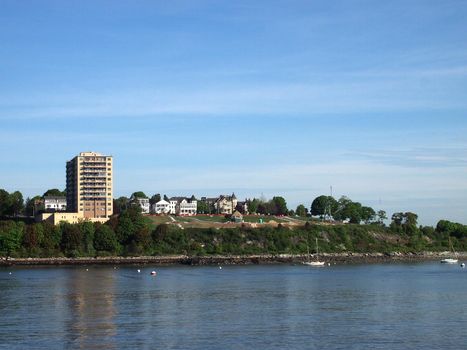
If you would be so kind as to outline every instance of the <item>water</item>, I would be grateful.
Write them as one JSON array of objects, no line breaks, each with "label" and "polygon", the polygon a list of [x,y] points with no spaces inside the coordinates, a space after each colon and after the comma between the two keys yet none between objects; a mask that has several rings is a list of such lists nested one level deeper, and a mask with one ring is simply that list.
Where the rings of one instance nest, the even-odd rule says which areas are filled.
[{"label": "water", "polygon": [[[337,266],[322,268],[283,265],[261,266],[190,267],[186,266],[159,267],[92,267],[0,268],[0,348],[11,349],[137,349],[323,349],[461,349],[467,346],[467,271],[456,265],[452,266],[435,263],[401,264]],[[149,276],[152,269],[158,272],[156,277]]]}]

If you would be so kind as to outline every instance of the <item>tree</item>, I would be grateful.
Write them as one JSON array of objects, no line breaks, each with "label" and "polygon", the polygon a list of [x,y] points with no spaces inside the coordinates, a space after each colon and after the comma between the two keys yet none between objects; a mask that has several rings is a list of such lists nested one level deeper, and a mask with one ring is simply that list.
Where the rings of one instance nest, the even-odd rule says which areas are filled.
[{"label": "tree", "polygon": [[88,255],[93,255],[94,253],[94,243],[95,227],[93,223],[89,221],[85,221],[83,222],[78,224],[83,237],[83,252],[87,254]]},{"label": "tree", "polygon": [[295,212],[297,213],[295,214],[301,217],[306,217],[308,212],[307,208],[302,204],[301,204],[299,205],[298,205]]},{"label": "tree", "polygon": [[36,223],[38,224],[26,225],[25,230],[23,238],[23,246],[25,246],[30,252],[34,250],[35,249],[39,248],[43,240],[44,236],[44,229],[42,223]]},{"label": "tree", "polygon": [[105,251],[113,253],[117,252],[119,245],[115,233],[109,225],[102,224],[97,225],[94,237],[94,248],[98,251]]},{"label": "tree", "polygon": [[35,206],[36,201],[40,200],[41,198],[41,196],[34,196],[33,198],[29,198],[29,197],[26,199],[24,213],[27,216],[34,216],[36,213],[36,204]]},{"label": "tree", "polygon": [[252,213],[257,213],[258,210],[259,200],[255,198],[252,199],[254,200],[247,200],[247,204],[249,212]]},{"label": "tree", "polygon": [[388,218],[386,213],[387,212],[383,210],[379,210],[377,213],[377,223],[380,225],[384,226],[384,220],[387,220]]},{"label": "tree", "polygon": [[168,202],[170,201],[168,196],[164,194],[163,199]]},{"label": "tree", "polygon": [[54,189],[49,189],[44,193],[42,197],[49,196],[66,196],[66,192],[64,191],[60,191],[59,189],[53,188]]},{"label": "tree", "polygon": [[361,209],[361,218],[366,224],[370,224],[371,223],[375,220],[376,216],[376,213],[373,208],[365,206],[362,206]]},{"label": "tree", "polygon": [[9,193],[5,190],[4,189],[0,189],[0,216],[9,215],[10,209],[11,208],[10,201],[10,197]]},{"label": "tree", "polygon": [[151,197],[149,201],[151,206],[155,204],[161,200],[161,196],[158,192],[157,194],[155,194]]},{"label": "tree", "polygon": [[10,214],[17,216],[24,210],[24,201],[21,192],[17,191],[16,191],[11,194],[10,195]]},{"label": "tree", "polygon": [[138,192],[134,192],[131,196],[132,199],[141,198],[148,198],[144,192],[142,191],[136,191]]},{"label": "tree", "polygon": [[321,195],[313,200],[311,207],[311,215],[316,216],[324,217],[326,214],[329,215],[333,216],[334,213],[337,209],[337,202],[333,197],[329,196]]},{"label": "tree", "polygon": [[62,223],[60,227],[62,234],[61,241],[60,245],[62,250],[66,253],[73,256],[78,256],[83,250],[83,235],[78,225],[66,223]]},{"label": "tree", "polygon": [[8,256],[12,253],[19,249],[23,238],[25,226],[23,222],[5,221],[0,221],[0,255],[4,255]]},{"label": "tree", "polygon": [[390,226],[392,230],[396,232],[403,233],[411,235],[415,234],[419,232],[417,225],[418,215],[414,213],[410,212],[397,212],[392,215],[392,221]]},{"label": "tree", "polygon": [[126,197],[122,196],[118,198],[113,200],[114,215],[115,214],[119,214],[123,211],[127,209],[129,205],[129,199]]},{"label": "tree", "polygon": [[287,206],[287,204],[284,198],[279,196],[275,196],[272,200],[272,213],[276,215],[286,215],[288,211]]},{"label": "tree", "polygon": [[360,203],[351,201],[346,203],[341,212],[341,216],[343,220],[344,220],[348,219],[350,223],[357,224],[361,223],[362,217],[362,206]]},{"label": "tree", "polygon": [[198,201],[197,206],[197,213],[200,214],[209,214],[211,213],[208,202],[201,200],[203,201]]}]

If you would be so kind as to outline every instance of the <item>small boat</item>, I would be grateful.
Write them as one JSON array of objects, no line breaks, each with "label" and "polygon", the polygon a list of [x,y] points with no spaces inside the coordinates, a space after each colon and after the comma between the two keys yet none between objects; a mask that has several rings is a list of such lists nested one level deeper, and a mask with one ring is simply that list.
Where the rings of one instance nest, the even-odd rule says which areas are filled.
[{"label": "small boat", "polygon": [[[310,260],[303,262],[304,265],[317,267],[326,265],[324,261],[319,261],[319,253],[318,240],[316,237],[316,260],[314,261]],[[309,251],[309,245],[308,248],[308,257],[310,256]]]},{"label": "small boat", "polygon": [[454,250],[450,237],[448,237],[450,248],[453,253],[455,257],[456,258],[446,258],[441,260],[440,262],[444,264],[457,264],[458,262],[457,254]]},{"label": "small boat", "polygon": [[458,263],[458,259],[450,258],[447,258],[443,259],[439,262],[446,264],[456,264]]}]

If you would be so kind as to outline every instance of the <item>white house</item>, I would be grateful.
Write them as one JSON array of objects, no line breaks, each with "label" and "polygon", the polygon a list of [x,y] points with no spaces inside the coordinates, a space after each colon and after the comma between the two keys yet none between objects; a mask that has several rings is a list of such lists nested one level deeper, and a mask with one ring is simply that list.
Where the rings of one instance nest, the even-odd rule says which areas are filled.
[{"label": "white house", "polygon": [[157,214],[166,214],[170,213],[170,204],[169,202],[162,199],[156,203],[152,205],[152,212],[156,213]]},{"label": "white house", "polygon": [[197,211],[197,200],[193,197],[189,198],[183,197],[171,197],[170,200],[170,214],[190,216],[192,215],[196,215]]},{"label": "white house", "polygon": [[191,216],[192,215],[196,215],[197,211],[197,201],[194,199],[192,199],[185,198],[179,202],[178,213],[180,215],[187,215]]},{"label": "white house", "polygon": [[45,196],[44,199],[44,207],[45,211],[49,212],[62,211],[66,211],[67,206],[66,197],[62,196]]}]

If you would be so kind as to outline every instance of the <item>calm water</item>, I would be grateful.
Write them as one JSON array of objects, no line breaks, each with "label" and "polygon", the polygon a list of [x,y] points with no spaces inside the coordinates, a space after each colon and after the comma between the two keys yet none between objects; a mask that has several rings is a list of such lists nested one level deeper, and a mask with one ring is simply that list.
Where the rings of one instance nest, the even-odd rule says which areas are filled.
[{"label": "calm water", "polygon": [[[280,265],[270,266],[226,266],[221,270],[217,267],[142,267],[140,275],[136,271],[138,267],[87,267],[64,267],[42,268],[0,268],[0,348],[11,349],[37,348],[162,349],[272,349],[463,349],[467,348],[467,271],[457,266],[448,266],[437,263],[337,266],[322,268]],[[153,269],[158,271],[157,277],[150,277],[149,272]]]}]

